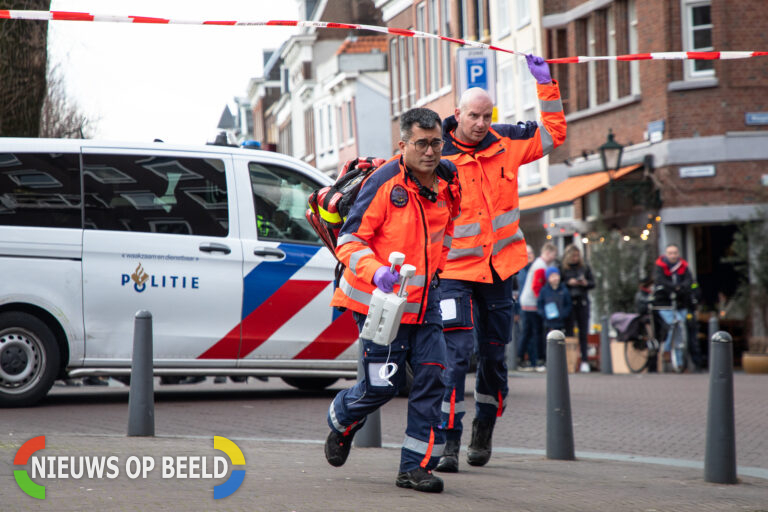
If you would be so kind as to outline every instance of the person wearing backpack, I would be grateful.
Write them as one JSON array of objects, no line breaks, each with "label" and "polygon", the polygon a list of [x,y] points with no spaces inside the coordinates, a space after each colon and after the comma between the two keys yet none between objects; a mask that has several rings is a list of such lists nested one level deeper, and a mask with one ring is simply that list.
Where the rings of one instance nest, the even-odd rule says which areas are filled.
[{"label": "person wearing backpack", "polygon": [[[548,65],[543,58],[529,55],[525,57],[531,74],[536,78],[542,121],[513,124],[491,124],[493,103],[487,92],[479,88],[471,88],[463,93],[453,115],[443,121],[444,157],[456,164],[462,189],[462,214],[456,223],[453,244],[441,282],[441,289],[449,362],[446,374],[446,390],[443,402],[443,419],[447,433],[446,454],[436,470],[457,473],[464,407],[464,383],[476,337],[478,349],[478,364],[475,392],[475,415],[467,457],[469,465],[482,466],[490,460],[493,429],[496,421],[504,413],[508,391],[505,347],[509,341],[513,315],[512,276],[526,265],[526,243],[519,225],[518,166],[540,159],[565,141],[566,123],[557,83],[551,79]],[[472,313],[476,305],[477,319]]]},{"label": "person wearing backpack", "polygon": [[396,337],[389,346],[382,346],[362,337],[364,376],[352,387],[339,392],[330,405],[327,417],[330,432],[325,443],[325,457],[332,466],[341,466],[346,462],[355,433],[361,428],[367,416],[395,396],[406,381],[406,362],[410,362],[414,375],[409,399],[406,435],[402,446],[399,471],[395,482],[397,486],[427,492],[442,492],[443,480],[431,473],[444,449],[445,435],[441,427],[440,406],[444,388],[442,378],[446,357],[436,276],[444,268],[452,237],[454,220],[460,213],[460,190],[455,167],[451,162],[440,160],[442,142],[439,116],[427,108],[414,108],[404,113],[400,119],[401,140],[399,144],[401,153],[373,172],[364,183],[339,233],[336,250],[339,260],[346,266],[332,300],[333,307],[352,309],[357,326],[362,330],[374,288],[386,292],[399,291],[398,272],[391,272],[388,256],[393,251],[404,253],[405,263],[416,266],[415,276],[407,282],[407,302]]}]

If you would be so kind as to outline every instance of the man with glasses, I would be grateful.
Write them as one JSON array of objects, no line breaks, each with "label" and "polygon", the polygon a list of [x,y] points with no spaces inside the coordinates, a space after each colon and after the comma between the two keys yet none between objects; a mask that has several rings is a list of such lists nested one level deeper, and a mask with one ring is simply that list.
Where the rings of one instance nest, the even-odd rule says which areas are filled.
[{"label": "man with glasses", "polygon": [[342,466],[347,459],[355,432],[361,428],[367,416],[395,396],[406,380],[406,362],[410,362],[413,373],[413,382],[409,399],[406,433],[401,452],[400,468],[395,482],[397,486],[427,492],[442,492],[444,481],[431,473],[443,451],[445,438],[441,425],[440,408],[444,387],[441,379],[446,362],[445,347],[435,276],[443,269],[450,246],[454,220],[459,214],[460,192],[454,164],[439,158],[443,146],[440,116],[428,109],[415,107],[401,116],[401,153],[376,170],[365,182],[340,232],[336,252],[346,268],[333,297],[332,306],[350,309],[361,331],[363,327],[374,288],[388,293],[399,288],[399,276],[387,263],[390,252],[396,251],[405,254],[405,263],[416,266],[416,273],[407,283],[407,301],[397,334],[390,345],[382,346],[362,337],[364,377],[354,386],[338,393],[329,408],[327,419],[331,430],[325,445],[325,456],[332,466]]},{"label": "man with glasses", "polygon": [[453,242],[441,280],[441,305],[448,356],[445,394],[442,405],[443,422],[447,438],[445,453],[436,471],[458,472],[458,457],[464,412],[464,383],[476,337],[479,357],[475,393],[476,410],[467,457],[469,465],[482,466],[490,459],[492,434],[496,419],[502,415],[508,390],[505,348],[510,338],[513,309],[511,277],[527,264],[526,243],[519,227],[518,188],[518,167],[543,157],[565,140],[566,124],[558,86],[551,78],[548,65],[542,58],[528,55],[526,59],[531,73],[536,78],[542,123],[491,124],[493,105],[487,92],[478,88],[470,88],[462,95],[454,116],[443,121],[444,157],[456,164],[462,189],[461,217],[455,223]]}]

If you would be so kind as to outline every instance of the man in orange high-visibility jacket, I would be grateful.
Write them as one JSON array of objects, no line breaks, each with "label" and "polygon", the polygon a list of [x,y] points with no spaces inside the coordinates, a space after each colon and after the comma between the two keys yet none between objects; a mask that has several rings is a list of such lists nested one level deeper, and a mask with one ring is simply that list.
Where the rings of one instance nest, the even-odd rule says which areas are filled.
[{"label": "man in orange high-visibility jacket", "polygon": [[476,410],[467,457],[469,465],[482,466],[490,459],[492,434],[496,418],[502,415],[508,390],[505,349],[510,337],[513,312],[512,283],[511,277],[527,263],[526,241],[519,227],[518,186],[518,167],[543,157],[566,139],[566,124],[558,87],[550,76],[548,65],[542,58],[528,55],[528,67],[536,79],[543,123],[491,124],[493,105],[489,95],[483,89],[471,88],[463,94],[454,116],[443,121],[444,157],[456,164],[462,189],[461,215],[455,224],[452,246],[440,285],[441,305],[448,356],[442,414],[447,439],[445,452],[436,471],[458,472],[458,457],[464,411],[464,383],[476,335],[479,356],[475,394]]},{"label": "man in orange high-visibility jacket", "polygon": [[358,326],[362,330],[374,288],[390,293],[397,288],[398,277],[387,262],[390,252],[397,251],[405,254],[405,263],[416,266],[415,276],[407,282],[407,301],[397,335],[389,346],[382,346],[362,337],[364,377],[353,387],[339,392],[330,406],[327,419],[331,430],[325,445],[326,458],[331,465],[342,466],[347,459],[354,434],[362,425],[366,417],[392,398],[405,383],[407,360],[412,365],[413,381],[409,401],[406,433],[401,452],[400,468],[395,482],[397,486],[428,492],[442,492],[444,482],[431,472],[442,454],[445,438],[441,425],[440,406],[444,389],[442,378],[446,360],[436,276],[444,267],[451,242],[454,218],[459,215],[460,191],[454,164],[439,159],[443,145],[440,117],[427,108],[415,108],[401,115],[401,156],[393,158],[374,172],[364,184],[340,232],[336,253],[347,267],[334,294],[332,305],[351,309]]}]

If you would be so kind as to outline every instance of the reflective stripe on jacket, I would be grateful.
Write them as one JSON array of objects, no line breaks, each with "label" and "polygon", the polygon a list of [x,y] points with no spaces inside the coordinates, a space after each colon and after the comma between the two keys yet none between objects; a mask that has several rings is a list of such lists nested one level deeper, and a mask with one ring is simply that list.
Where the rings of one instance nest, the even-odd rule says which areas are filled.
[{"label": "reflective stripe on jacket", "polygon": [[[332,306],[344,307],[366,315],[374,288],[373,275],[383,265],[389,266],[388,257],[393,250],[405,254],[405,263],[416,266],[415,276],[409,280],[407,287],[408,297],[402,323],[421,323],[425,309],[429,285],[436,272],[443,269],[451,244],[454,217],[459,216],[460,189],[454,164],[442,160],[436,171],[439,177],[437,201],[433,202],[419,195],[419,187],[406,175],[402,158],[398,155],[375,171],[364,184],[340,232],[336,253],[346,267],[332,300]],[[397,285],[394,292],[400,291]]]},{"label": "reflective stripe on jacket", "polygon": [[542,124],[531,121],[515,125],[494,124],[481,142],[469,153],[453,138],[457,123],[454,115],[443,120],[443,137],[446,143],[441,156],[457,165],[462,191],[461,215],[455,224],[453,243],[442,278],[492,283],[490,263],[502,279],[506,279],[527,264],[526,246],[523,233],[519,227],[518,180],[518,166],[540,159],[565,141],[566,123],[557,83],[537,84],[541,110]]}]

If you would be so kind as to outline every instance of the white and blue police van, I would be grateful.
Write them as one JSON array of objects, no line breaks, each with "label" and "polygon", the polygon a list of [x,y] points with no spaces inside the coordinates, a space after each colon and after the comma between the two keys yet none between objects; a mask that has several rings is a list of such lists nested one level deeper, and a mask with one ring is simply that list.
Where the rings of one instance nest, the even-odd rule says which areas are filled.
[{"label": "white and blue police van", "polygon": [[277,376],[300,388],[320,388],[356,375],[357,330],[350,313],[340,313],[329,307],[336,261],[311,228],[305,216],[308,195],[315,189],[332,183],[328,177],[299,160],[278,153],[218,146],[183,147],[161,143],[121,144],[83,140],[0,138],[0,406],[31,405],[45,396],[56,379],[92,376],[125,376],[130,374],[135,314],[142,309],[152,314],[154,371],[159,376]]}]

